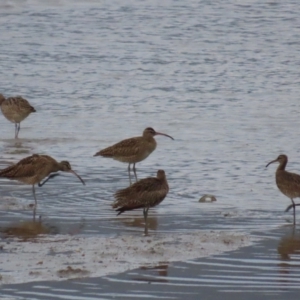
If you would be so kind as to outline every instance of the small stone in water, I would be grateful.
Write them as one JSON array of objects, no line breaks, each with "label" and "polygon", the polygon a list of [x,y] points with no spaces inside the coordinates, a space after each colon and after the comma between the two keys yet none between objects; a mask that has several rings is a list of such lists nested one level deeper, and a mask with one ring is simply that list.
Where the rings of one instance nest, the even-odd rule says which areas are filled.
[{"label": "small stone in water", "polygon": [[217,201],[216,197],[214,195],[206,194],[202,196],[199,200],[199,202],[212,202]]}]

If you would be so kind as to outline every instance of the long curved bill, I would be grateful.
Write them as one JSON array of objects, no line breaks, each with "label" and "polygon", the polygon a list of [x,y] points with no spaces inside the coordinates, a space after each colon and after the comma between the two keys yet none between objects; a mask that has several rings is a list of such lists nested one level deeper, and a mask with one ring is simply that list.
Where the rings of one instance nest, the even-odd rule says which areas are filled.
[{"label": "long curved bill", "polygon": [[272,161],[267,164],[266,167],[270,166],[269,165],[278,161],[277,159],[276,159]]},{"label": "long curved bill", "polygon": [[72,170],[67,171],[73,174],[81,181],[84,186],[85,184],[85,183],[81,177],[74,171]]},{"label": "long curved bill", "polygon": [[155,135],[160,135],[168,137],[173,140],[174,140],[174,138],[166,134],[158,132],[156,132]]}]

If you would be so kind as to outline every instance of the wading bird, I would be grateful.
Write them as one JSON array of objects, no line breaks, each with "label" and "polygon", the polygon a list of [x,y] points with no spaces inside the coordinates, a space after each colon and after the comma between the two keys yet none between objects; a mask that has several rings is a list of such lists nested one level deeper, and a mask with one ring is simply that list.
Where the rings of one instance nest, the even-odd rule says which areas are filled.
[{"label": "wading bird", "polygon": [[277,186],[282,193],[291,199],[292,203],[286,210],[287,212],[292,206],[293,208],[293,218],[294,216],[293,224],[295,224],[295,206],[296,206],[300,205],[300,204],[295,204],[294,199],[295,198],[300,197],[300,175],[286,171],[285,169],[288,161],[288,157],[286,155],[282,154],[281,154],[274,160],[268,163],[266,166],[267,167],[271,164],[279,161],[279,165],[276,171],[276,182]]},{"label": "wading bird", "polygon": [[112,206],[118,212],[117,216],[118,215],[126,211],[128,211],[142,208],[145,222],[145,235],[149,234],[148,233],[148,227],[147,220],[148,212],[149,208],[156,206],[162,202],[168,193],[169,189],[168,183],[166,177],[164,170],[157,170],[157,177],[150,177],[140,180],[136,182],[132,185],[124,189],[117,191],[114,196],[115,200]]},{"label": "wading bird", "polygon": [[143,136],[135,137],[123,140],[111,146],[97,152],[94,156],[100,156],[112,158],[118,161],[128,163],[128,172],[130,183],[131,185],[130,166],[133,163],[133,171],[137,182],[137,178],[135,164],[147,158],[156,148],[157,144],[154,136],[158,135],[162,135],[170,138],[174,141],[173,137],[163,133],[157,132],[152,128],[148,126],[143,132]]},{"label": "wading bird", "polygon": [[20,124],[24,119],[28,117],[29,114],[36,111],[29,103],[28,101],[20,96],[5,98],[1,93],[0,96],[0,105],[2,112],[6,119],[13,123],[15,123],[15,139],[19,138],[18,137],[18,134],[20,130]]},{"label": "wading bird", "polygon": [[[85,184],[81,177],[74,171],[73,171],[69,162],[65,161],[58,162],[50,156],[46,155],[42,155],[34,154],[34,155],[24,158],[14,165],[8,167],[0,171],[0,177],[7,178],[12,180],[16,180],[24,183],[32,185],[33,194],[34,196],[35,204],[33,212],[33,219],[35,220],[36,209],[37,205],[37,201],[35,193],[35,184],[38,184],[40,186],[44,185],[48,180],[54,177],[60,175],[54,172],[62,171],[71,173],[78,177],[81,182]],[[48,177],[45,181],[41,183],[42,180],[47,177]]]}]

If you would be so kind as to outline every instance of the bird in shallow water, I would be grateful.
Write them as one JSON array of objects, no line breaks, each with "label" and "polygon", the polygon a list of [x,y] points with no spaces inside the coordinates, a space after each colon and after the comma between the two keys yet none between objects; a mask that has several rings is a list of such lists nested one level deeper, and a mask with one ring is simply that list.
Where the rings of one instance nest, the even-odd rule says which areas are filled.
[{"label": "bird in shallow water", "polygon": [[[78,177],[81,182],[85,184],[81,177],[74,171],[73,171],[69,162],[65,161],[58,162],[53,158],[51,156],[34,154],[34,155],[24,158],[17,163],[2,170],[0,170],[0,177],[7,178],[12,180],[16,180],[24,183],[32,185],[33,194],[34,196],[35,204],[33,212],[33,219],[35,220],[37,201],[35,193],[35,184],[42,186],[50,179],[60,174],[54,173],[60,171],[71,173]],[[41,183],[42,180],[47,177],[48,177],[45,181]]]},{"label": "bird in shallow water", "polygon": [[123,140],[111,146],[97,152],[94,156],[100,156],[112,158],[118,161],[128,163],[128,172],[130,184],[131,184],[130,165],[133,164],[133,171],[137,182],[137,178],[135,164],[147,158],[156,148],[157,144],[154,136],[158,135],[162,135],[170,138],[174,141],[174,138],[168,135],[163,133],[157,132],[152,128],[148,126],[143,132],[142,136],[135,137]]},{"label": "bird in shallow water", "polygon": [[162,202],[168,193],[169,189],[168,183],[166,177],[164,170],[157,170],[157,177],[150,177],[140,180],[136,182],[130,186],[124,189],[117,191],[114,196],[115,200],[112,206],[118,212],[117,216],[118,215],[126,211],[128,211],[142,208],[144,217],[145,225],[145,235],[149,234],[148,233],[148,227],[147,220],[148,212],[149,208],[156,206]]},{"label": "bird in shallow water", "polygon": [[0,105],[2,112],[6,119],[13,123],[15,123],[15,140],[16,138],[17,140],[20,129],[20,123],[26,118],[27,118],[30,113],[35,112],[36,112],[35,108],[30,105],[28,101],[20,96],[5,98],[1,93],[0,95]]},{"label": "bird in shallow water", "polygon": [[288,157],[286,155],[282,154],[281,154],[274,160],[268,163],[266,166],[267,167],[271,164],[276,162],[280,163],[275,173],[276,181],[277,186],[282,193],[291,199],[292,203],[291,205],[287,207],[286,211],[287,211],[291,208],[293,208],[293,224],[295,224],[296,223],[295,218],[295,206],[296,206],[300,205],[300,204],[295,204],[294,199],[300,197],[300,175],[286,171],[285,169],[288,161]]}]

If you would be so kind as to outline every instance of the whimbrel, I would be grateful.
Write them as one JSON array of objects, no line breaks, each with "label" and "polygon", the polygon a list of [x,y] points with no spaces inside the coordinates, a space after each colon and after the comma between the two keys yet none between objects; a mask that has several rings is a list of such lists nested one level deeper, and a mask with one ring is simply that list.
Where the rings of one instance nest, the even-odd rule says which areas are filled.
[{"label": "whimbrel", "polygon": [[0,96],[0,103],[1,109],[3,114],[10,122],[15,123],[15,138],[18,138],[18,134],[20,130],[20,122],[24,120],[31,113],[36,111],[29,103],[28,101],[20,96],[5,98],[1,93]]},{"label": "whimbrel", "polygon": [[286,171],[285,168],[287,164],[288,160],[287,156],[283,154],[281,154],[274,160],[268,163],[266,166],[267,167],[271,164],[279,161],[279,165],[276,171],[276,182],[277,186],[282,193],[291,199],[292,203],[286,210],[287,212],[292,206],[293,208],[293,215],[294,219],[293,224],[295,224],[295,206],[299,205],[300,204],[295,204],[294,199],[295,198],[300,197],[300,175]]},{"label": "whimbrel", "polygon": [[155,135],[162,135],[170,138],[174,141],[173,137],[163,133],[157,132],[152,128],[148,126],[143,132],[143,136],[135,137],[123,140],[111,146],[97,152],[94,156],[100,156],[112,158],[121,162],[129,163],[128,168],[129,179],[131,185],[130,169],[130,165],[133,164],[133,171],[137,182],[137,178],[135,164],[147,158],[156,148],[157,144],[154,138]]},{"label": "whimbrel", "polygon": [[132,185],[124,189],[117,191],[114,196],[116,200],[115,201],[112,206],[118,213],[118,215],[124,212],[136,209],[143,208],[143,212],[145,223],[145,235],[149,234],[148,233],[148,226],[147,221],[148,211],[150,207],[154,207],[162,202],[168,193],[169,188],[165,173],[163,170],[157,170],[157,177],[150,177],[140,180],[136,182]]},{"label": "whimbrel", "polygon": [[[38,184],[40,186],[44,185],[49,179],[58,175],[60,175],[54,172],[62,171],[72,173],[77,176],[82,183],[85,184],[81,177],[74,171],[73,171],[69,162],[65,161],[58,162],[50,156],[46,155],[42,155],[34,154],[34,155],[24,158],[14,165],[8,167],[0,171],[0,177],[7,178],[13,180],[17,180],[26,184],[31,184],[33,192],[35,203],[33,214],[33,219],[35,220],[36,209],[37,205],[37,201],[35,193],[35,184]],[[42,180],[47,177],[48,177],[45,181],[41,183]]]}]

